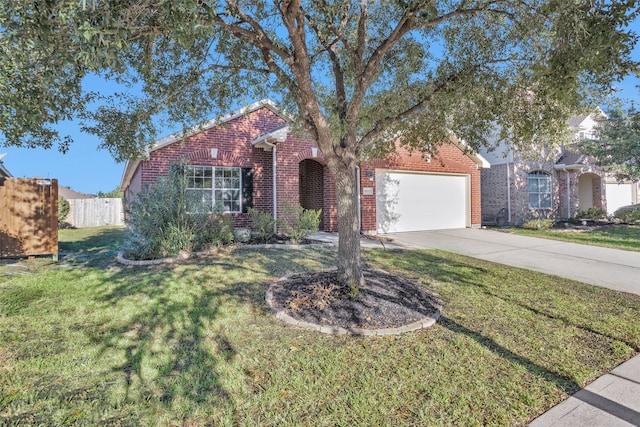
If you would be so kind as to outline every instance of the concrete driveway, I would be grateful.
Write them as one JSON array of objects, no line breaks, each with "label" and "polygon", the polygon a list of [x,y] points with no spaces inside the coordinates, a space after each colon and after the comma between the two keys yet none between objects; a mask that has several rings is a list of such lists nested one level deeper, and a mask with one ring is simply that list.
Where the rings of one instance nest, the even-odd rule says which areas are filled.
[{"label": "concrete driveway", "polygon": [[640,294],[640,252],[634,252],[517,235],[486,229],[456,229],[448,230],[397,233],[385,235],[393,241],[385,244],[386,247],[410,249],[439,249],[507,265],[524,268],[575,280],[620,291]]}]

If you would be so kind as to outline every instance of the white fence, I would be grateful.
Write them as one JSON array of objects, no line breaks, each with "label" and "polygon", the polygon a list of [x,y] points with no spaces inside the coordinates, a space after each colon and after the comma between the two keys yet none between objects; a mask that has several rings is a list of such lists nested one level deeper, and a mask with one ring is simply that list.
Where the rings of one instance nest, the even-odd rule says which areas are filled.
[{"label": "white fence", "polygon": [[123,204],[121,198],[93,198],[89,199],[69,199],[70,211],[67,221],[71,226],[78,228],[113,225],[124,225],[123,214]]}]

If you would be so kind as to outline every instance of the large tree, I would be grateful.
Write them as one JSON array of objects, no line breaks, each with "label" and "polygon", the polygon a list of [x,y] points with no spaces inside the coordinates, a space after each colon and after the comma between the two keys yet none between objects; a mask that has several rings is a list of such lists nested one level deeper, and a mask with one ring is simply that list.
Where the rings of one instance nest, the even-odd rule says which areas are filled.
[{"label": "large tree", "polygon": [[[502,129],[500,137],[510,138],[520,146],[558,141],[569,115],[595,104],[615,80],[637,66],[629,56],[637,38],[627,27],[638,13],[636,1],[582,0],[291,0],[33,0],[7,0],[0,7],[0,128],[8,145],[49,146],[57,139],[64,150],[68,141],[55,133],[54,123],[80,114],[88,120],[87,130],[98,134],[118,160],[141,154],[153,139],[159,118],[181,123],[186,128],[226,109],[234,103],[266,96],[276,99],[316,141],[336,182],[339,232],[338,270],[345,285],[360,286],[362,275],[357,212],[356,167],[368,155],[381,156],[394,150],[397,137],[413,149],[432,151],[453,134],[467,142],[472,149],[484,143],[490,129]],[[136,89],[95,103],[96,94],[82,92],[81,79],[92,72]]]},{"label": "large tree", "polygon": [[619,108],[615,108],[609,111],[607,117],[600,118],[594,138],[583,139],[580,143],[581,149],[587,154],[594,156],[599,164],[621,181],[626,180],[640,180],[640,112],[633,106],[626,110]]}]

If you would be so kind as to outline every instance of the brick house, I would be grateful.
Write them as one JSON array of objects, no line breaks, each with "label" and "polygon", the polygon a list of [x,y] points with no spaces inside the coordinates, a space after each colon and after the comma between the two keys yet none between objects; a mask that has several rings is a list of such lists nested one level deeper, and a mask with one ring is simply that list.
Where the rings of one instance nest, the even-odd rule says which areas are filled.
[{"label": "brick house", "polygon": [[[501,145],[491,152],[486,148],[481,149],[480,154],[491,164],[490,168],[482,169],[482,215],[484,223],[492,224],[500,211],[505,208],[507,224],[519,225],[532,218],[545,218],[562,220],[574,217],[580,211],[585,211],[590,208],[607,208],[607,177],[603,170],[596,166],[594,159],[579,153],[573,145],[560,148],[549,156],[532,157],[523,155],[507,145]],[[568,127],[575,134],[575,138],[594,137],[594,129],[596,122],[593,114],[571,117],[568,122]]]},{"label": "brick house", "polygon": [[[129,160],[125,166],[121,187],[129,198],[145,185],[155,183],[160,176],[166,175],[170,164],[181,158],[188,158],[192,191],[198,191],[207,203],[222,203],[226,212],[233,216],[235,227],[252,227],[246,210],[251,207],[280,216],[284,200],[308,209],[322,209],[320,230],[337,231],[337,217],[335,186],[322,155],[314,142],[308,136],[296,134],[289,126],[288,117],[271,100],[262,100],[207,123],[191,134],[174,134],[156,141],[147,158]],[[449,228],[478,227],[481,221],[480,190],[480,168],[488,164],[481,157],[467,153],[463,144],[453,139],[450,143],[441,146],[436,160],[400,149],[393,156],[384,160],[364,161],[359,168],[359,187],[361,230],[370,233]]]}]

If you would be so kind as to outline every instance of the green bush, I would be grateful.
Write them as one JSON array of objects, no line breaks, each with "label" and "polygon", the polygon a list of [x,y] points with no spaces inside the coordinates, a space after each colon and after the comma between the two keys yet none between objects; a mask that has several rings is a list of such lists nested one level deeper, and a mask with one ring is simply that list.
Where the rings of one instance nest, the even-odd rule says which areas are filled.
[{"label": "green bush", "polygon": [[58,223],[64,223],[67,219],[68,216],[70,212],[70,204],[68,200],[61,196],[59,196],[58,199]]},{"label": "green bush", "polygon": [[301,242],[310,235],[318,231],[320,220],[321,209],[317,210],[308,210],[299,205],[294,206],[290,202],[285,200],[283,203],[282,215],[278,220],[278,225],[280,232],[289,237],[292,242]]},{"label": "green bush", "polygon": [[586,211],[582,210],[578,211],[575,218],[584,219],[603,219],[607,217],[607,211],[601,208],[596,208],[592,207],[587,209]]},{"label": "green bush", "polygon": [[640,204],[635,205],[627,206],[617,209],[614,214],[614,217],[621,220],[622,222],[634,224],[635,223],[640,223]]},{"label": "green bush", "polygon": [[168,177],[161,177],[155,185],[147,185],[131,200],[125,202],[126,222],[131,232],[123,246],[123,253],[125,257],[133,259],[154,259],[202,250],[214,245],[228,243],[233,239],[232,230],[232,219],[223,213],[219,206],[211,214],[208,207],[187,190],[186,161],[181,161],[170,166]]},{"label": "green bush", "polygon": [[265,212],[261,212],[254,208],[249,208],[248,211],[250,217],[253,225],[253,229],[258,235],[261,240],[266,241],[273,237],[274,233],[275,221],[272,214]]},{"label": "green bush", "polygon": [[521,225],[521,228],[535,230],[547,230],[551,228],[556,222],[552,219],[532,219],[525,222]]}]

